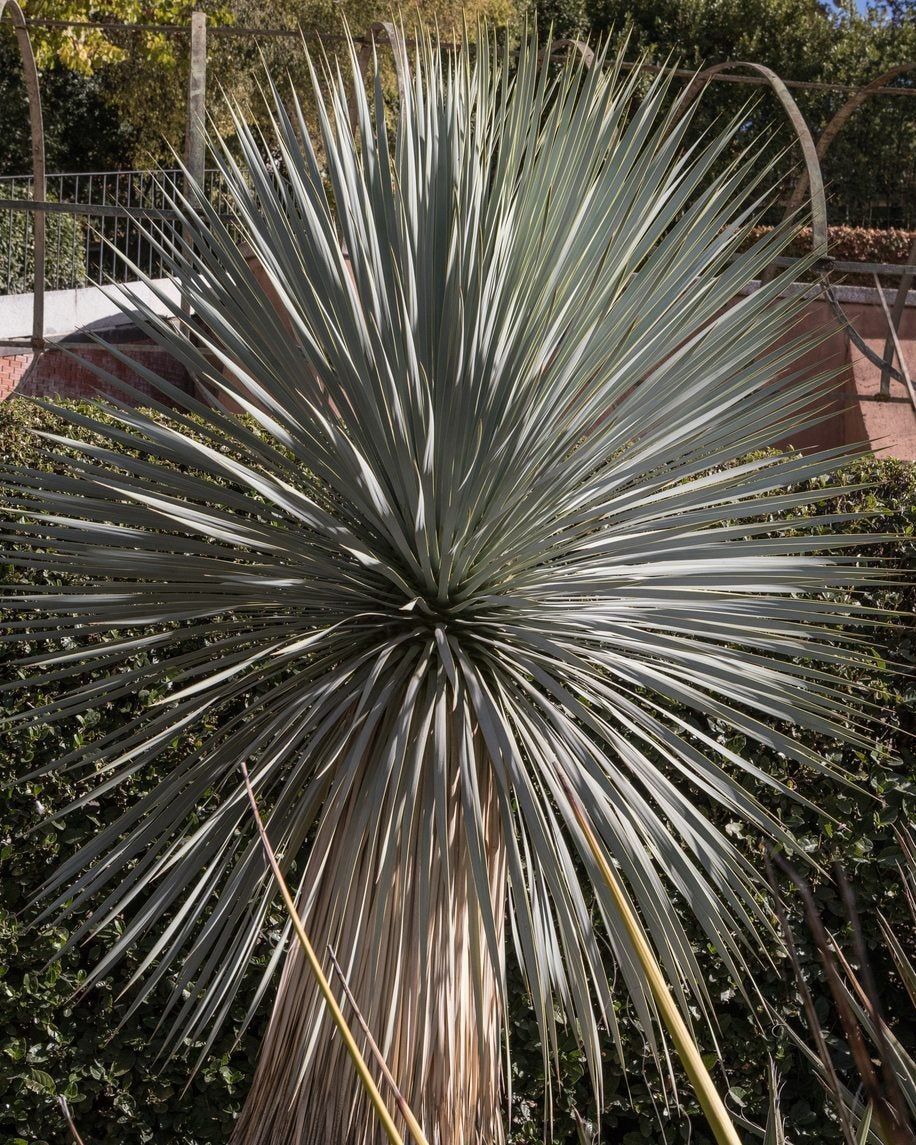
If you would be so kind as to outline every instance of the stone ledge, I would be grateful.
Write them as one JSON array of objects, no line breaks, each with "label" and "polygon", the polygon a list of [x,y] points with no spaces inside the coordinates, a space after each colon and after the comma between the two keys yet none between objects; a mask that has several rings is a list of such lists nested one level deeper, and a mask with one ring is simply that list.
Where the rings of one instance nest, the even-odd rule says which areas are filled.
[{"label": "stone ledge", "polygon": [[[837,299],[842,302],[881,306],[878,291],[873,287],[840,284],[833,287]],[[824,296],[816,283],[795,283],[791,289],[791,294],[802,294],[810,297],[812,301],[821,300]],[[740,295],[747,295],[759,289],[762,284],[760,280],[755,280],[739,291]],[[885,287],[884,292],[889,306],[893,306],[897,291],[892,287]],[[908,290],[905,307],[916,307],[916,290]]]}]

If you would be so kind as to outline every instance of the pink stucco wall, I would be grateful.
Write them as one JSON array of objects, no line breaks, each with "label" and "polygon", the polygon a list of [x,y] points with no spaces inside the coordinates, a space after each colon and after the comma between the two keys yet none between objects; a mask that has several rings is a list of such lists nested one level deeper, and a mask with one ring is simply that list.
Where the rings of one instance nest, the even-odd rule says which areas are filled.
[{"label": "pink stucco wall", "polygon": [[[849,444],[865,444],[881,455],[916,461],[916,411],[903,384],[892,380],[890,398],[882,399],[879,392],[880,371],[852,344],[825,301],[810,301],[793,336],[806,332],[820,337],[819,343],[798,359],[795,366],[812,375],[830,372],[833,377],[822,386],[818,402],[827,416],[820,424],[790,437],[791,444],[806,450]],[[51,347],[37,357],[12,346],[4,353],[0,349],[0,401],[12,393],[48,396],[89,396],[105,392],[107,388],[87,367]],[[844,311],[866,343],[882,355],[888,325],[876,297],[870,299],[861,291],[862,301],[843,298]],[[183,367],[155,345],[142,341],[121,347],[131,357],[182,389],[191,384]],[[142,392],[153,393],[150,384],[95,345],[72,347],[80,357],[92,360],[134,384]],[[911,376],[916,376],[916,304],[905,308],[899,334]]]}]

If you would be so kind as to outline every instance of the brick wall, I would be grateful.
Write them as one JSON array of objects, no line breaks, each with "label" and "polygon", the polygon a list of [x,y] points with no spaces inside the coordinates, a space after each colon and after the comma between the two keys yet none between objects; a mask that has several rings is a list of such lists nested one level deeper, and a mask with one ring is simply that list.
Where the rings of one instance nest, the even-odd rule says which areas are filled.
[{"label": "brick wall", "polygon": [[[130,384],[142,395],[149,397],[157,393],[155,385],[115,357],[107,349],[96,345],[70,344],[67,353],[52,344],[39,354],[19,353],[0,356],[0,402],[13,393],[24,396],[79,398],[115,396],[125,399],[125,394],[115,386],[98,376],[91,367],[95,365]],[[191,384],[187,371],[178,361],[153,342],[138,342],[118,345],[119,350],[142,366],[183,390],[190,391]]]},{"label": "brick wall", "polygon": [[11,353],[0,356],[0,402],[9,396],[17,387],[33,360],[34,354],[30,351],[26,353]]}]

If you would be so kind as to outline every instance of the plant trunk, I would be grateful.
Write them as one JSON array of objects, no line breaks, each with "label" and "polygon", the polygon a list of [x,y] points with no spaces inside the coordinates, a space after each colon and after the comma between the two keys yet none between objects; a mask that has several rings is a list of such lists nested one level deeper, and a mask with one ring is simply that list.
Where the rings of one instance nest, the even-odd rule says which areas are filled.
[{"label": "plant trunk", "polygon": [[[500,1114],[502,1018],[497,980],[489,954],[468,860],[461,801],[455,790],[448,839],[448,863],[437,843],[429,844],[430,823],[408,823],[384,869],[380,849],[387,831],[377,832],[378,813],[365,827],[355,805],[314,842],[299,895],[304,925],[405,1140],[412,1143],[391,1092],[377,1069],[326,951],[332,947],[360,1009],[405,1098],[432,1145],[494,1145],[504,1140]],[[232,1137],[230,1145],[388,1145],[340,1038],[330,1021],[298,942],[289,947],[251,1090]],[[505,901],[505,856],[493,792],[485,800],[486,841],[492,902]],[[344,895],[341,871],[353,872]],[[500,951],[503,937],[501,911],[497,920]]]}]

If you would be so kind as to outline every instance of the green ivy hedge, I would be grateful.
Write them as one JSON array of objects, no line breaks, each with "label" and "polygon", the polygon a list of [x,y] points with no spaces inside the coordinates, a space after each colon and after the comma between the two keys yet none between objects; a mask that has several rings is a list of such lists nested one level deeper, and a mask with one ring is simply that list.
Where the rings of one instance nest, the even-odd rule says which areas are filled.
[{"label": "green ivy hedge", "polygon": [[[47,290],[68,289],[85,285],[88,281],[86,238],[83,222],[76,215],[64,212],[48,212],[45,219],[45,285]],[[0,212],[0,289],[8,295],[33,292],[35,275],[32,215],[25,211],[4,210]],[[29,197],[23,192],[13,192],[10,197],[24,200]]]},{"label": "green ivy hedge", "polygon": [[[65,823],[52,816],[75,792],[65,776],[23,783],[16,778],[113,728],[127,715],[156,699],[150,692],[85,711],[73,724],[18,726],[0,746],[0,1143],[39,1145],[67,1140],[55,1095],[66,1096],[86,1145],[130,1145],[145,1142],[191,1145],[226,1141],[250,1080],[266,1015],[264,1007],[236,1044],[236,1034],[248,1000],[240,997],[231,1025],[221,1035],[207,1064],[192,1078],[187,1060],[158,1061],[155,1029],[162,999],[153,999],[122,1027],[118,1025],[127,1003],[119,995],[143,952],[138,950],[99,986],[80,995],[87,970],[102,952],[102,940],[54,958],[68,937],[65,929],[27,930],[28,899],[50,869],[156,779],[152,771]],[[780,808],[786,821],[827,870],[835,860],[843,864],[856,890],[888,1014],[905,1014],[903,992],[881,952],[877,911],[902,925],[908,914],[893,873],[897,854],[893,825],[912,820],[916,804],[914,758],[908,737],[916,728],[916,694],[904,675],[891,680],[880,672],[885,654],[908,666],[916,663],[916,631],[905,624],[895,632],[889,654],[881,630],[872,631],[875,672],[863,683],[884,712],[874,752],[861,753],[809,740],[856,775],[860,789],[838,789],[756,747],[733,739],[733,747],[751,752],[836,820],[822,819],[787,801]],[[759,1125],[766,1119],[766,1058],[774,1057],[783,1079],[782,1106],[791,1126],[793,1145],[837,1141],[837,1129],[811,1075],[786,1036],[754,1024],[712,951],[697,939],[698,955],[719,1005],[720,1047],[707,1046],[707,1059],[736,1112]],[[601,1117],[602,1140],[619,1145],[709,1141],[686,1084],[670,1094],[644,1056],[640,1034],[622,996],[618,1003],[625,1036],[626,1077],[609,1046],[606,1064],[607,1102]],[[916,551],[916,466],[904,462],[867,460],[856,463],[842,477],[871,487],[842,497],[843,507],[864,510],[874,531],[903,534],[902,542],[879,542],[874,551],[900,567],[912,570]],[[516,974],[510,1023],[515,1061],[512,1083],[512,1145],[539,1143],[545,1088],[536,1028]],[[583,1145],[595,1124],[584,1066],[570,1033],[563,1050],[562,1076],[554,1082],[556,1141],[561,1145]],[[14,398],[0,406],[0,450],[4,460],[51,467],[31,429],[58,427],[57,416]],[[803,1030],[788,964],[778,959],[759,973],[767,998]],[[799,925],[800,955],[831,1043],[842,1048],[812,949]],[[913,582],[902,581],[873,594],[873,603],[898,610],[915,609]],[[842,931],[842,907],[830,881],[819,880],[815,893],[826,919]],[[756,860],[762,859],[761,842],[726,820],[725,826]],[[7,657],[1,674],[13,679],[17,670]],[[0,564],[0,580],[22,576]],[[279,933],[267,934],[262,962]],[[904,1042],[915,1030],[899,1029]]]}]

